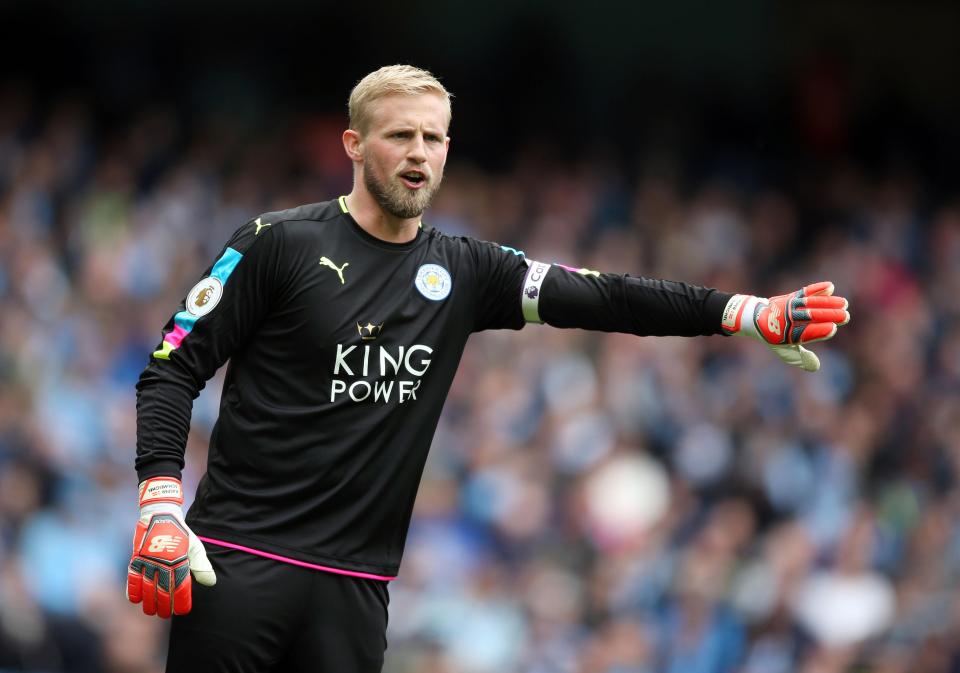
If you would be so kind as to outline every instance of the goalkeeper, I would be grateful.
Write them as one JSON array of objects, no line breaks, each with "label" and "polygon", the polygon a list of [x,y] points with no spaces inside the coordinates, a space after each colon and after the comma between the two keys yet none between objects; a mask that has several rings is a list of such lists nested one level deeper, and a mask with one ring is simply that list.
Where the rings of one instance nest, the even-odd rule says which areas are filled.
[{"label": "goalkeeper", "polygon": [[[343,145],[355,175],[352,193],[333,200],[261,215],[237,229],[164,327],[162,337],[138,383],[136,468],[140,485],[139,508],[126,594],[148,614],[172,619],[168,671],[333,671],[343,673],[380,671],[384,660],[389,581],[397,575],[420,477],[445,398],[469,335],[487,329],[520,329],[527,323],[648,335],[744,335],[762,342],[789,364],[814,372],[820,363],[804,345],[831,337],[849,318],[846,300],[833,296],[833,284],[822,281],[771,299],[714,290],[677,282],[595,272],[531,260],[511,249],[465,237],[448,236],[421,223],[421,216],[440,184],[449,146],[450,97],[430,73],[407,66],[389,66],[365,76],[352,91]],[[211,437],[207,468],[186,516],[180,479],[193,401],[207,380],[229,359],[219,415]]]}]

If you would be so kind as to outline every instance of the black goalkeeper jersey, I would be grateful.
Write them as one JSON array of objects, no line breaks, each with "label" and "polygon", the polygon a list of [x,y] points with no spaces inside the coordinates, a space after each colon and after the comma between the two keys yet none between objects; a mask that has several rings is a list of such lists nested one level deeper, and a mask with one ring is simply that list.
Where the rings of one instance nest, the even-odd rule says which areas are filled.
[{"label": "black goalkeeper jersey", "polygon": [[262,215],[239,229],[167,323],[160,343],[138,383],[137,477],[180,476],[193,402],[208,379],[229,359],[218,419],[211,437],[207,467],[186,521],[199,536],[274,556],[330,569],[386,578],[396,576],[421,474],[444,401],[470,333],[488,329],[519,329],[527,322],[644,334],[719,334],[723,307],[730,295],[685,284],[600,273],[532,262],[510,248],[422,228],[410,243],[392,244],[371,236],[354,221],[342,199]]}]

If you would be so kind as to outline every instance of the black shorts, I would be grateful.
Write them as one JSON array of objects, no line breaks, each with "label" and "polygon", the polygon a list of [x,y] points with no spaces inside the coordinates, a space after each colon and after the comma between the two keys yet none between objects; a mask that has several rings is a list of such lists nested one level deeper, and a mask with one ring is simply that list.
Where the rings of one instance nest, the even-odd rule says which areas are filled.
[{"label": "black shorts", "polygon": [[296,566],[247,553],[207,544],[205,548],[218,577],[215,587],[206,587],[193,583],[193,607],[189,615],[173,616],[166,671],[170,673],[272,673],[380,673],[384,660],[389,597],[386,581],[356,578]]}]

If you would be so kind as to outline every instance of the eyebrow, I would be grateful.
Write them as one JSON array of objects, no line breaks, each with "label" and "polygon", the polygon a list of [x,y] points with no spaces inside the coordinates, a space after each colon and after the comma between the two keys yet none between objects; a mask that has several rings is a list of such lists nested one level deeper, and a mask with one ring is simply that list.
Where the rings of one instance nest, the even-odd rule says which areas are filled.
[{"label": "eyebrow", "polygon": [[[411,132],[416,132],[419,127],[408,124],[398,124],[400,125],[386,127],[384,133]],[[447,134],[445,131],[431,127],[423,128],[423,133],[437,135],[443,137]]]}]

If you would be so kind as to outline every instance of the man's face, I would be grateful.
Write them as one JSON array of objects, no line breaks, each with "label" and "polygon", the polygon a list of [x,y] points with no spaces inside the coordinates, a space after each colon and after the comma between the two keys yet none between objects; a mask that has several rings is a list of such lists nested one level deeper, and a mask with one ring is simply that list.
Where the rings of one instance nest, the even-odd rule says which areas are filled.
[{"label": "man's face", "polygon": [[446,135],[448,124],[448,110],[442,98],[434,93],[417,96],[390,95],[373,102],[369,125],[362,142],[362,169],[365,185],[373,197],[385,211],[396,217],[406,219],[419,217],[429,205],[441,182],[450,139]]}]

